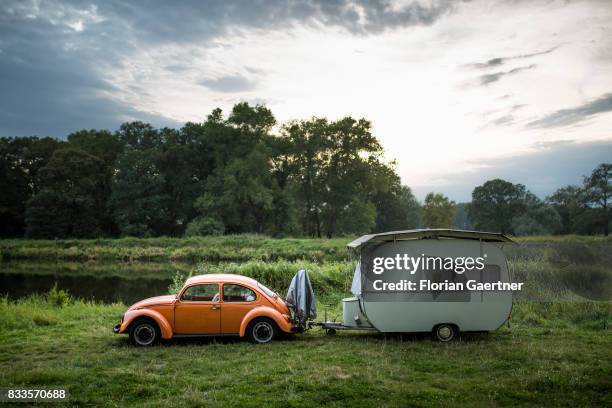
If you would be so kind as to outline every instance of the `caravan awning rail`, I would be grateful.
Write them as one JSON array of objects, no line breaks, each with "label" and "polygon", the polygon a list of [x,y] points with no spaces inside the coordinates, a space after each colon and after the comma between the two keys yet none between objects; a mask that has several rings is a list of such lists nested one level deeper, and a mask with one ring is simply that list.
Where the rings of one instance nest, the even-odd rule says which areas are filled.
[{"label": "caravan awning rail", "polygon": [[364,235],[349,243],[347,246],[350,250],[357,250],[367,243],[385,242],[389,241],[404,240],[431,239],[444,238],[466,239],[481,240],[487,242],[514,242],[512,239],[501,233],[485,232],[464,230],[452,229],[415,229],[413,230],[393,231],[384,233]]}]

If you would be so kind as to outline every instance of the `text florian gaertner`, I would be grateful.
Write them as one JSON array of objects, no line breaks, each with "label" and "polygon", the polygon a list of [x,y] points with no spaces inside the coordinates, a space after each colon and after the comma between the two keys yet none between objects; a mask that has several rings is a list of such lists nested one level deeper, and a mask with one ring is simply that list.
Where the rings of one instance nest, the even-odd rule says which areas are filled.
[{"label": "text florian gaertner", "polygon": [[[418,257],[413,257],[406,254],[398,254],[393,257],[374,257],[372,272],[376,275],[381,275],[387,270],[401,271],[414,275],[417,270],[428,271],[452,271],[460,276],[467,271],[482,271],[485,267],[486,253],[481,257],[433,257],[422,255]],[[468,279],[462,282],[453,280],[435,281],[428,279],[413,280],[404,279],[394,282],[386,282],[381,279],[373,280],[373,289],[377,291],[503,291],[516,291],[522,289],[523,283],[515,282],[481,282],[474,279]]]}]

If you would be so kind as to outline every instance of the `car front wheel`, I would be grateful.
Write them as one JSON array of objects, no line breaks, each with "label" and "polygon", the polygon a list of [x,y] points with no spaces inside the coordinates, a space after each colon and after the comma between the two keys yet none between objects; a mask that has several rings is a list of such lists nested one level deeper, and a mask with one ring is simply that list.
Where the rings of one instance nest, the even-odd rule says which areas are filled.
[{"label": "car front wheel", "polygon": [[130,341],[134,346],[145,347],[151,346],[157,343],[161,337],[159,328],[155,323],[149,320],[142,319],[136,322],[131,326],[129,334]]},{"label": "car front wheel", "polygon": [[257,344],[263,344],[271,342],[276,336],[278,331],[276,324],[270,319],[266,318],[257,318],[252,321],[249,325],[247,331],[247,335],[250,341]]}]

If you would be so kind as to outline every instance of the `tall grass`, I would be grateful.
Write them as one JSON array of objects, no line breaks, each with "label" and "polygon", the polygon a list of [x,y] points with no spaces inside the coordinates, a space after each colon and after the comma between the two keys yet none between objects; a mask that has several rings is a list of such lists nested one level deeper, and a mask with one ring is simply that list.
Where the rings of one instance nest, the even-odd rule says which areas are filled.
[{"label": "tall grass", "polygon": [[354,263],[344,262],[329,262],[322,264],[304,261],[293,261],[281,260],[274,262],[268,262],[256,260],[242,263],[224,263],[220,264],[200,263],[195,269],[195,274],[224,273],[238,274],[250,277],[268,286],[283,296],[297,270],[307,269],[316,295],[325,296],[337,294],[348,293],[350,277],[354,268]]}]

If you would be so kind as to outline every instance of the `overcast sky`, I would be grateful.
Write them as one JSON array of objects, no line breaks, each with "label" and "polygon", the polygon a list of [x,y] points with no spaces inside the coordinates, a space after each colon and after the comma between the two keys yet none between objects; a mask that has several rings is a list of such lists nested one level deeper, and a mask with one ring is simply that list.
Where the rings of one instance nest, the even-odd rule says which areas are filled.
[{"label": "overcast sky", "polygon": [[317,115],[334,119],[348,115],[370,119],[389,160],[396,159],[402,180],[422,198],[427,191],[443,192],[458,201],[468,200],[473,187],[495,176],[522,183],[542,197],[564,184],[576,183],[599,163],[612,160],[612,7],[610,1],[408,1],[328,0],[212,1],[200,2],[138,1],[129,6],[119,1],[1,1],[0,5],[0,136],[49,135],[61,138],[80,128],[116,129],[123,120],[145,120],[157,126],[180,126],[186,121],[201,121],[216,106],[228,111],[238,101],[267,104],[280,122]]}]

